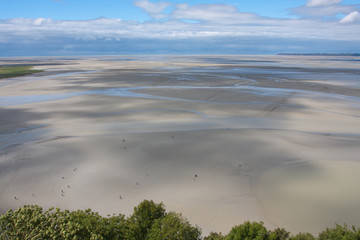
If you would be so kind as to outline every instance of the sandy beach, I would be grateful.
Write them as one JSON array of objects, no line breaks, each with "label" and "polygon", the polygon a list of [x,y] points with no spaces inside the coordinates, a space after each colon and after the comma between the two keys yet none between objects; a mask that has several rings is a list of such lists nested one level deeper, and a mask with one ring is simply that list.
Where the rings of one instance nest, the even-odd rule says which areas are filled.
[{"label": "sandy beach", "polygon": [[103,215],[115,213],[130,214],[135,206],[145,199],[163,202],[168,210],[180,212],[192,223],[202,228],[204,236],[211,231],[227,233],[232,227],[245,221],[263,221],[268,228],[283,227],[292,232],[318,232],[337,223],[360,226],[360,126],[360,57],[300,56],[160,56],[131,56],[0,58],[0,65],[29,64],[46,71],[29,76],[0,80],[0,213],[27,204],[37,204],[45,208],[53,206],[71,210],[91,208]]}]

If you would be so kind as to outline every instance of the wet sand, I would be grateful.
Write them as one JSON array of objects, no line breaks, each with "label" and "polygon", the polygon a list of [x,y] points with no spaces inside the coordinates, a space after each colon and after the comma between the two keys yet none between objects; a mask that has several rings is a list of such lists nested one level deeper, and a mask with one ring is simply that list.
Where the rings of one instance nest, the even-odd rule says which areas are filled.
[{"label": "wet sand", "polygon": [[164,203],[168,210],[182,212],[192,223],[200,226],[205,234],[214,231],[228,232],[231,227],[244,221],[263,221],[268,228],[283,227],[294,233],[302,231],[316,233],[336,223],[360,226],[360,193],[358,189],[360,164],[360,90],[360,75],[359,58],[353,57],[245,56],[104,56],[76,58],[32,58],[0,59],[0,65],[23,64],[40,64],[35,68],[44,69],[43,73],[12,79],[0,80],[0,212],[27,204],[38,204],[46,208],[53,206],[72,210],[90,208],[104,215],[114,213],[130,214],[135,206],[145,198]]}]

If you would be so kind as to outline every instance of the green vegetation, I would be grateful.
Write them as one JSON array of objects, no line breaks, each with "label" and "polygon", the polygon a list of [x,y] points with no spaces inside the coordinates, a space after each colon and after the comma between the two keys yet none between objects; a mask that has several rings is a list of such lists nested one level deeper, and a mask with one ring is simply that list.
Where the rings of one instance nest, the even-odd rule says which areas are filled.
[{"label": "green vegetation", "polygon": [[[197,226],[193,226],[180,214],[172,212],[167,213],[162,203],[157,204],[152,201],[144,200],[134,210],[133,214],[127,218],[122,214],[103,217],[89,209],[85,210],[71,211],[51,208],[45,212],[41,207],[34,205],[26,205],[14,211],[10,210],[5,214],[0,217],[0,239],[101,239],[140,240],[202,240],[201,231]],[[309,233],[301,233],[292,236],[284,229],[267,230],[262,222],[246,222],[232,228],[227,235],[212,232],[202,239],[207,240],[292,240],[336,240],[340,239],[347,240],[360,240],[360,229],[337,225],[333,228],[329,228],[319,234],[318,239]]]},{"label": "green vegetation", "polygon": [[32,70],[32,66],[10,66],[6,67],[0,67],[0,79],[5,78],[9,78],[21,76],[27,75],[35,73],[42,72],[42,70]]},{"label": "green vegetation", "polygon": [[147,238],[139,238],[142,239],[157,240],[161,239],[174,240],[201,240],[201,232],[199,228],[192,226],[181,214],[173,213],[175,212],[170,212],[163,217],[155,220],[154,223],[147,236]]},{"label": "green vegetation", "polygon": [[162,203],[158,204],[156,204],[152,201],[148,201],[144,200],[146,201],[141,202],[138,206],[134,208],[134,213],[130,216],[129,221],[129,223],[133,232],[135,239],[146,239],[148,232],[152,227],[155,221],[156,220],[164,217],[165,215],[165,209],[163,204]]}]

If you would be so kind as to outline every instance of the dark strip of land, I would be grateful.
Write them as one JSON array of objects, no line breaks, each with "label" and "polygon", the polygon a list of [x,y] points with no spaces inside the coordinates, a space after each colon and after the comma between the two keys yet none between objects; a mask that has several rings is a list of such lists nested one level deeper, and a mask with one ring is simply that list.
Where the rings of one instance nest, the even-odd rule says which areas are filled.
[{"label": "dark strip of land", "polygon": [[280,53],[277,55],[286,55],[303,56],[360,56],[360,53]]},{"label": "dark strip of land", "polygon": [[5,78],[9,78],[22,76],[40,72],[42,72],[42,70],[32,70],[33,66],[9,66],[7,67],[0,67],[0,79]]}]

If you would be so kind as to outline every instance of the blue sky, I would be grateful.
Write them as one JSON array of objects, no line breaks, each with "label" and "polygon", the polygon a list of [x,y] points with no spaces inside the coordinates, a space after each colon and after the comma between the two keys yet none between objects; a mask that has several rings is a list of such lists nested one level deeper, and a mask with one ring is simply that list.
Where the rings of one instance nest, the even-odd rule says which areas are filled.
[{"label": "blue sky", "polygon": [[[25,0],[5,0],[5,4],[2,5],[1,16],[2,19],[23,17],[28,18],[36,18],[40,17],[61,20],[81,20],[92,19],[101,17],[114,18],[119,18],[123,20],[137,20],[141,21],[152,20],[147,14],[135,5],[133,0],[83,0],[64,0],[60,1],[50,0],[37,0],[33,1]],[[257,0],[234,0],[230,1],[214,0],[204,0],[190,1],[172,0],[171,3],[176,4],[186,3],[190,5],[203,4],[227,4],[232,5],[244,12],[253,12],[263,16],[274,17],[288,17],[288,9],[299,6],[306,2],[303,0],[279,0],[275,1]],[[160,1],[153,1],[154,3]]]},{"label": "blue sky", "polygon": [[166,0],[162,1],[146,0],[2,0],[0,14],[0,56],[37,55],[117,54],[185,53],[234,54],[274,54],[280,52],[334,52],[360,52],[360,0],[219,0]]}]

